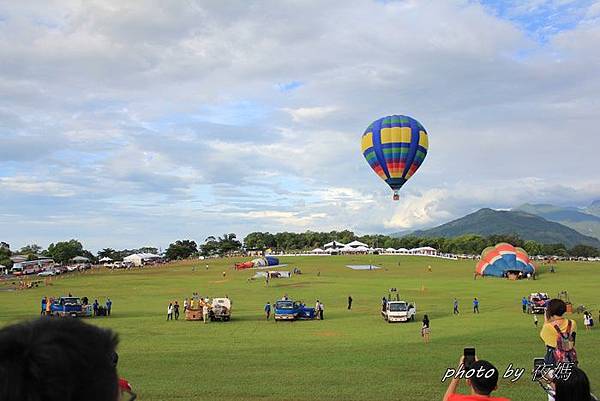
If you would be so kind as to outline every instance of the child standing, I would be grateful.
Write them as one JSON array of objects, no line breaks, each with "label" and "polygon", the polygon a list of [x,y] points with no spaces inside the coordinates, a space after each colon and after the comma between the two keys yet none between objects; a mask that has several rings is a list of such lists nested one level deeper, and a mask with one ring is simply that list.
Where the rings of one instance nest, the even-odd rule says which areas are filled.
[{"label": "child standing", "polygon": [[167,311],[167,321],[172,320],[173,320],[173,304],[171,303],[170,302]]}]

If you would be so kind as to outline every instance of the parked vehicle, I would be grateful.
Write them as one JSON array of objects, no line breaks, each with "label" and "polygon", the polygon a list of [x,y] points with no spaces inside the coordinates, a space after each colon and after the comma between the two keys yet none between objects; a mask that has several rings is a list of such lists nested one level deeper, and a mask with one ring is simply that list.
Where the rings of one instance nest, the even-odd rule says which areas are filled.
[{"label": "parked vehicle", "polygon": [[389,323],[398,322],[415,321],[416,309],[415,304],[400,300],[393,301],[387,301],[385,309],[384,308],[381,312],[383,319]]},{"label": "parked vehicle", "polygon": [[88,316],[87,306],[85,309],[79,297],[61,297],[54,300],[51,306],[51,315],[61,317],[77,317]]},{"label": "parked vehicle", "polygon": [[528,299],[528,312],[534,314],[544,314],[546,310],[546,306],[549,299],[548,293],[539,292],[537,293],[531,293]]},{"label": "parked vehicle", "polygon": [[287,320],[291,321],[296,320],[307,320],[314,319],[316,315],[315,312],[315,308],[308,307],[301,302],[289,300],[280,300],[275,303],[274,311],[275,309],[274,317],[275,321],[282,320]]},{"label": "parked vehicle", "polygon": [[209,314],[210,320],[213,321],[217,320],[224,321],[229,321],[231,317],[231,300],[228,298],[214,298],[212,301],[212,307]]},{"label": "parked vehicle", "polygon": [[50,269],[38,273],[37,276],[42,277],[55,276],[56,274],[55,270],[54,269]]}]

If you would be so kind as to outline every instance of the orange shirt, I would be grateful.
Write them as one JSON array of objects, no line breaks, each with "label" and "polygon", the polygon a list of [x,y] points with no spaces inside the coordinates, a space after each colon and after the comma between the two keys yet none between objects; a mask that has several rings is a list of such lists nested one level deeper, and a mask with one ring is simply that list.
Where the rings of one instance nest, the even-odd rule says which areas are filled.
[{"label": "orange shirt", "polygon": [[456,393],[449,396],[448,401],[509,401],[511,400],[506,398],[500,397],[496,397],[477,395],[468,395],[458,394]]}]

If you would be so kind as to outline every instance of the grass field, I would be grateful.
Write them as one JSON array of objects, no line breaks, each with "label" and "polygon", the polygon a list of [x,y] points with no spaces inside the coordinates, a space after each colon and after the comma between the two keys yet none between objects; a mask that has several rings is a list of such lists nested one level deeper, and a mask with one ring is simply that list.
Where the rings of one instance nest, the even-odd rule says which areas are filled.
[{"label": "grass field", "polygon": [[[545,400],[545,396],[528,375],[534,357],[543,356],[544,348],[531,316],[521,313],[520,297],[534,291],[544,291],[553,295],[568,289],[573,305],[583,304],[593,309],[596,322],[599,308],[600,263],[560,263],[555,274],[541,272],[538,280],[511,282],[501,279],[473,279],[474,262],[444,260],[421,257],[356,257],[334,256],[330,257],[283,257],[280,262],[301,268],[303,274],[289,279],[273,280],[268,288],[263,280],[247,281],[254,271],[231,271],[232,259],[210,260],[208,271],[203,267],[192,273],[191,265],[205,266],[204,262],[185,262],[139,271],[98,271],[54,279],[51,287],[13,292],[0,291],[0,326],[38,316],[40,297],[64,295],[69,292],[103,302],[107,295],[113,300],[113,317],[90,319],[92,323],[115,329],[120,335],[120,374],[132,382],[141,400],[430,400],[441,399],[446,387],[440,380],[446,368],[455,366],[465,346],[475,346],[479,358],[491,360],[502,372],[510,364],[527,369],[527,373],[515,384],[502,379],[497,394],[517,400]],[[233,321],[225,323],[165,322],[168,301],[177,299],[180,303],[194,291],[213,297],[228,294],[233,301]],[[403,298],[417,303],[417,321],[426,313],[431,317],[431,344],[424,345],[420,336],[420,322],[387,325],[379,315],[380,300],[390,287],[397,287]],[[279,299],[285,293],[312,306],[317,298],[325,304],[325,320],[276,323],[263,320],[264,302]],[[580,329],[577,344],[581,367],[589,374],[593,387],[600,387],[600,330],[583,331],[582,315],[573,315]],[[369,264],[370,260],[384,269],[374,271],[352,271],[345,264]],[[452,316],[452,301],[456,296],[461,304],[461,315]],[[481,313],[475,316],[471,311],[471,300],[479,297]],[[353,311],[345,309],[348,294],[354,298]]]}]

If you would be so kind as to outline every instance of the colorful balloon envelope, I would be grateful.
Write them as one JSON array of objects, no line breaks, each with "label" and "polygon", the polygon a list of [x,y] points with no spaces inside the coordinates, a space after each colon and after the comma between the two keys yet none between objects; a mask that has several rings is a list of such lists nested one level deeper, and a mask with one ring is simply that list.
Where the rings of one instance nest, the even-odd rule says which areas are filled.
[{"label": "colorful balloon envelope", "polygon": [[425,159],[428,148],[428,135],[424,127],[416,120],[410,117],[402,115],[393,115],[378,119],[369,125],[362,136],[361,142],[363,155],[370,166],[380,178],[384,180],[394,192],[394,201],[399,199],[398,191],[413,175],[419,168]]},{"label": "colorful balloon envelope", "polygon": [[482,253],[480,261],[476,264],[476,274],[483,276],[487,275],[490,276],[502,277],[510,273],[522,273],[524,276],[535,273],[535,266],[530,260],[528,255],[525,250],[519,248],[507,243],[500,243],[494,246],[486,248]]}]

